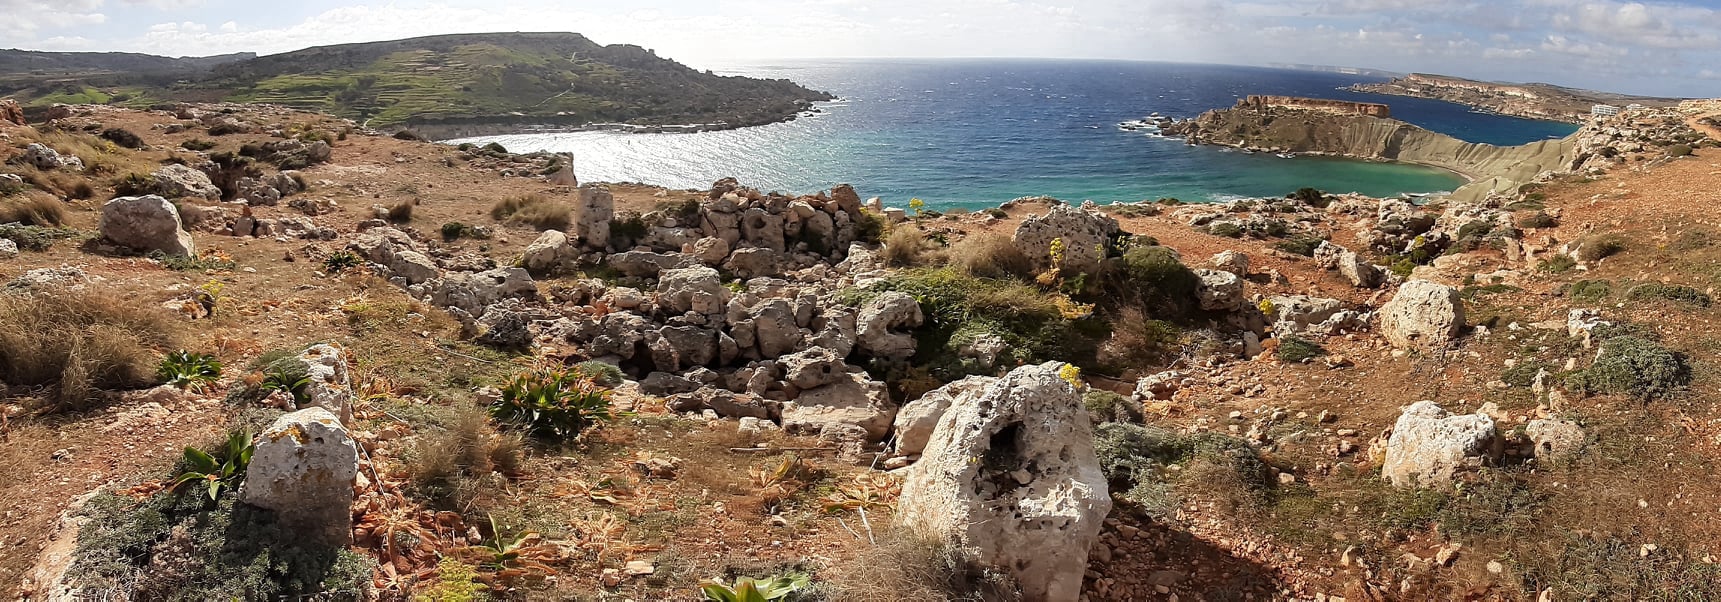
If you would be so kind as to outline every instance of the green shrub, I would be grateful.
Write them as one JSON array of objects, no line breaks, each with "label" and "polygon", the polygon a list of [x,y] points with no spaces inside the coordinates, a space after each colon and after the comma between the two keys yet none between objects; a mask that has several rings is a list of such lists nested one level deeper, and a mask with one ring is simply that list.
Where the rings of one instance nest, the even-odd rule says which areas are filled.
[{"label": "green shrub", "polygon": [[1671,145],[1666,148],[1666,155],[1669,157],[1684,157],[1692,154],[1693,148],[1688,144],[1679,143]]},{"label": "green shrub", "polygon": [[508,151],[504,146],[496,142],[491,142],[482,146],[482,149],[494,153],[508,154]]},{"label": "green shrub", "polygon": [[610,391],[577,373],[552,367],[544,367],[519,373],[502,387],[502,397],[491,406],[490,413],[498,421],[523,427],[534,436],[555,439],[567,439],[575,437],[588,426],[599,420],[610,419]]},{"label": "green shrub", "polygon": [[1613,234],[1605,234],[1601,235],[1592,235],[1581,240],[1576,259],[1586,263],[1594,262],[1619,253],[1626,249],[1626,245],[1620,236]]},{"label": "green shrub", "polygon": [[1519,219],[1517,223],[1518,227],[1527,229],[1550,228],[1558,226],[1558,220],[1543,211],[1537,211],[1532,214]]},{"label": "green shrub", "polygon": [[1567,296],[1574,301],[1596,302],[1608,298],[1612,293],[1612,286],[1610,282],[1605,280],[1581,280],[1571,284],[1567,290]]},{"label": "green shrub", "polygon": [[1711,297],[1705,293],[1689,286],[1654,283],[1645,283],[1633,287],[1627,290],[1626,299],[1637,301],[1656,300],[1664,300],[1702,307],[1709,307],[1712,303]]},{"label": "green shrub", "polygon": [[619,386],[625,379],[625,374],[616,366],[602,361],[591,360],[577,363],[573,368],[574,373],[581,377],[589,379],[600,386],[611,387]]},{"label": "green shrub", "polygon": [[1319,208],[1325,208],[1331,204],[1331,198],[1322,191],[1314,188],[1304,187],[1287,196],[1287,198],[1300,201],[1311,206]]},{"label": "green shrub", "polygon": [[141,137],[131,131],[120,128],[107,128],[100,133],[98,137],[112,142],[121,147],[129,149],[140,149],[147,146]]},{"label": "green shrub", "polygon": [[206,151],[218,146],[215,142],[203,139],[193,139],[181,143],[181,147],[186,150],[195,151]]},{"label": "green shrub", "polygon": [[1099,389],[1091,389],[1083,395],[1083,402],[1094,424],[1117,422],[1140,424],[1144,419],[1143,410],[1136,402],[1129,398],[1113,392]]},{"label": "green shrub", "polygon": [[1016,280],[977,278],[952,267],[911,269],[898,272],[865,289],[847,291],[840,296],[845,303],[858,307],[884,291],[895,291],[915,297],[927,322],[914,332],[918,343],[912,364],[927,367],[940,379],[946,381],[977,373],[978,368],[964,363],[955,351],[966,341],[983,334],[1000,337],[1006,344],[1007,351],[999,360],[1008,366],[1016,361],[1033,362],[1076,358],[1090,352],[1086,347],[1091,341],[1079,333],[1070,319],[1064,316],[1058,304],[1069,300],[1059,293],[1048,293]]},{"label": "green shrub", "polygon": [[1653,341],[1635,336],[1623,335],[1606,339],[1602,344],[1596,360],[1589,368],[1572,373],[1567,378],[1567,388],[1585,393],[1623,394],[1644,401],[1667,397],[1691,382],[1690,370],[1683,357]]},{"label": "green shrub", "polygon": [[211,355],[191,353],[183,349],[168,354],[162,361],[157,372],[157,377],[166,384],[189,390],[200,391],[210,383],[217,381],[222,373],[222,364]]},{"label": "green shrub", "polygon": [[29,251],[44,251],[50,248],[55,240],[75,237],[77,233],[73,230],[62,228],[53,228],[31,225],[19,225],[15,223],[0,224],[0,238],[11,240],[22,250]]},{"label": "green shrub", "polygon": [[[1102,470],[1115,491],[1123,491],[1122,497],[1141,506],[1149,514],[1163,519],[1172,517],[1179,506],[1176,487],[1206,490],[1243,503],[1258,500],[1269,486],[1267,465],[1245,441],[1211,432],[1177,433],[1159,427],[1112,422],[1098,425],[1094,432],[1094,448]],[[1175,464],[1182,469],[1174,473],[1167,468]]]},{"label": "green shrub", "polygon": [[444,223],[440,228],[441,235],[445,241],[453,241],[459,239],[465,232],[467,228],[465,224],[456,221]]},{"label": "green shrub", "polygon": [[1288,238],[1278,242],[1273,246],[1278,250],[1307,257],[1312,257],[1315,250],[1325,239],[1320,237],[1307,235],[1301,235]]},{"label": "green shrub", "polygon": [[115,196],[135,196],[153,194],[157,189],[157,185],[153,176],[145,174],[131,173],[114,182]]},{"label": "green shrub", "polygon": [[1537,266],[1538,270],[1546,273],[1557,274],[1566,272],[1576,267],[1577,261],[1569,256],[1561,254],[1546,259]]},{"label": "green shrub", "polygon": [[197,483],[193,488],[205,490],[209,499],[215,502],[223,491],[234,491],[245,478],[248,466],[255,449],[254,439],[249,431],[237,430],[230,433],[225,445],[212,454],[189,446],[184,448],[181,464],[184,470],[174,479],[169,491],[174,493],[189,483]]},{"label": "green shrub", "polygon": [[387,213],[387,218],[389,222],[399,224],[407,223],[411,221],[417,204],[416,198],[412,200],[404,200],[397,203],[388,208]]},{"label": "green shrub", "polygon": [[1174,250],[1160,246],[1132,246],[1116,261],[1109,261],[1101,276],[1102,287],[1112,302],[1137,306],[1148,316],[1165,317],[1181,317],[1191,310],[1199,280],[1192,270],[1183,264]]},{"label": "green shrub", "polygon": [[1236,223],[1228,222],[1218,222],[1210,225],[1206,230],[1210,235],[1232,238],[1241,238],[1243,234],[1243,228]]},{"label": "green shrub", "polygon": [[1318,343],[1294,336],[1287,335],[1281,338],[1276,350],[1276,356],[1281,361],[1292,363],[1300,363],[1327,354],[1326,350]]},{"label": "green shrub", "polygon": [[1520,387],[1528,387],[1532,385],[1537,374],[1546,369],[1551,374],[1557,371],[1553,366],[1542,362],[1531,360],[1521,360],[1502,373],[1500,380],[1513,386]]},{"label": "green shrub", "polygon": [[356,253],[347,250],[343,250],[330,254],[323,262],[324,272],[331,274],[337,274],[347,270],[357,268],[363,265],[363,261]]},{"label": "green shrub", "polygon": [[701,585],[700,590],[702,595],[707,602],[776,602],[789,599],[791,595],[810,586],[812,577],[804,573],[793,572],[772,577],[759,579],[738,576],[732,583],[725,583],[719,580],[712,580]]}]

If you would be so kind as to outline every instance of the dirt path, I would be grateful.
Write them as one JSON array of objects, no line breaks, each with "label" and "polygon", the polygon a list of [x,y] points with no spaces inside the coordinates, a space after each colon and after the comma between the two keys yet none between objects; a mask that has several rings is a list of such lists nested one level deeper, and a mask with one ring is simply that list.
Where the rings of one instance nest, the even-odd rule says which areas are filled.
[{"label": "dirt path", "polygon": [[1691,117],[1686,120],[1687,125],[1713,139],[1721,141],[1721,128],[1704,123],[1702,120],[1712,117],[1721,117],[1721,111],[1696,115]]}]

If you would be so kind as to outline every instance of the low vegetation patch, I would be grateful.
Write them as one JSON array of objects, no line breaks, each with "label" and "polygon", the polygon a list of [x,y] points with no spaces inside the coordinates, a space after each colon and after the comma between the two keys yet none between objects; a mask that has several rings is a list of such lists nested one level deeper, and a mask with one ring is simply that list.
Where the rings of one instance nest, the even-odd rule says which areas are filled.
[{"label": "low vegetation patch", "polygon": [[449,510],[465,510],[497,501],[486,497],[506,486],[506,479],[521,472],[524,460],[524,441],[519,435],[499,432],[492,426],[488,417],[480,408],[456,409],[452,423],[446,429],[421,435],[407,451],[403,464],[416,494],[439,508]]},{"label": "low vegetation patch", "polygon": [[135,389],[157,384],[158,355],[154,345],[171,345],[178,337],[177,322],[158,309],[127,299],[88,291],[47,290],[30,293],[0,294],[0,379],[15,386],[55,386],[47,408],[51,411],[79,411],[93,408],[101,390]]},{"label": "low vegetation patch", "polygon": [[1244,440],[1209,432],[1183,434],[1156,427],[1113,422],[1098,425],[1095,430],[1095,450],[1102,469],[1115,491],[1123,491],[1122,497],[1140,506],[1148,514],[1164,520],[1172,520],[1181,503],[1180,493],[1200,493],[1204,499],[1215,499],[1235,510],[1252,508],[1264,500],[1268,484],[1268,467]]},{"label": "low vegetation patch", "polygon": [[1664,398],[1682,389],[1690,382],[1691,374],[1684,357],[1651,340],[1631,335],[1621,335],[1606,339],[1602,344],[1596,360],[1589,368],[1573,372],[1566,377],[1567,388],[1589,394],[1600,393],[1626,395],[1642,401]]},{"label": "low vegetation patch", "polygon": [[1558,220],[1542,210],[1520,218],[1517,222],[1518,227],[1528,229],[1550,228],[1558,226]]},{"label": "low vegetation patch", "polygon": [[50,248],[55,240],[72,238],[78,236],[76,231],[64,228],[52,228],[29,225],[21,225],[14,223],[0,224],[0,239],[12,240],[21,250],[32,251],[44,251]]},{"label": "low vegetation patch", "polygon": [[536,194],[504,198],[493,205],[490,211],[491,218],[505,223],[530,225],[540,230],[565,230],[571,222],[571,207],[561,202],[551,200],[541,195]]},{"label": "low vegetation patch", "polygon": [[1274,248],[1281,251],[1307,257],[1312,257],[1316,248],[1326,239],[1309,235],[1295,235],[1275,243]]},{"label": "low vegetation patch", "polygon": [[26,226],[34,226],[55,227],[63,225],[65,220],[65,204],[49,195],[39,194],[14,195],[0,200],[0,224],[18,224]]},{"label": "low vegetation patch", "polygon": [[490,407],[490,415],[500,422],[517,425],[533,435],[548,439],[570,440],[597,421],[610,419],[610,391],[573,371],[551,366],[544,366],[517,374],[502,387],[502,397]]},{"label": "low vegetation patch", "polygon": [[1033,271],[1032,261],[1007,236],[989,233],[976,235],[962,240],[951,246],[948,252],[949,263],[971,275],[985,278],[1028,277]]},{"label": "low vegetation patch", "polygon": [[1083,394],[1083,402],[1095,424],[1114,422],[1140,424],[1144,418],[1143,411],[1139,404],[1124,395],[1100,389],[1091,389]]},{"label": "low vegetation patch", "polygon": [[886,237],[880,255],[885,264],[892,267],[910,267],[924,264],[927,255],[937,248],[936,244],[917,228],[911,227],[898,227],[892,229]]},{"label": "low vegetation patch", "polygon": [[1563,254],[1551,257],[1541,262],[1536,268],[1540,271],[1552,274],[1558,274],[1566,272],[1576,267],[1577,261],[1571,257]]},{"label": "low vegetation patch", "polygon": [[1612,293],[1612,283],[1606,280],[1580,280],[1569,285],[1566,292],[1567,296],[1574,301],[1596,302],[1608,298]]},{"label": "low vegetation patch", "polygon": [[1631,287],[1626,293],[1626,299],[1638,301],[1659,300],[1668,301],[1700,307],[1709,307],[1712,303],[1711,297],[1707,294],[1692,287],[1687,286],[1656,283],[1646,283]]},{"label": "low vegetation patch", "polygon": [[1617,254],[1624,251],[1626,247],[1623,237],[1616,234],[1596,234],[1581,239],[1577,254],[1577,259],[1586,263],[1594,262]]},{"label": "low vegetation patch", "polygon": [[1290,363],[1299,363],[1308,361],[1327,353],[1324,347],[1313,341],[1294,336],[1287,336],[1281,338],[1276,350],[1276,355],[1279,360]]},{"label": "low vegetation patch", "polygon": [[413,217],[414,211],[418,203],[416,199],[407,200],[401,201],[389,207],[387,211],[387,220],[392,223],[399,224],[404,224],[410,222]]}]

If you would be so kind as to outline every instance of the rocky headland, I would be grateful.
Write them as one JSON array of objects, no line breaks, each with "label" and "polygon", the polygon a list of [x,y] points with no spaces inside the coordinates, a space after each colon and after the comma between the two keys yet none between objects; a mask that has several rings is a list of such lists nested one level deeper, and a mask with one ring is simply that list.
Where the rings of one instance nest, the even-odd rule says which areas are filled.
[{"label": "rocky headland", "polygon": [[[4,382],[0,491],[13,505],[0,527],[0,579],[25,600],[321,597],[348,600],[619,597],[689,601],[758,586],[812,600],[1135,600],[1225,595],[1286,600],[1647,598],[1670,591],[1715,596],[1719,533],[1708,515],[1721,500],[1712,454],[1721,431],[1709,355],[1718,333],[1709,280],[1720,255],[1713,143],[1694,139],[1683,156],[1646,142],[1673,130],[1644,115],[1591,132],[1581,173],[1552,174],[1511,190],[1421,203],[1313,191],[1220,204],[1084,203],[1024,197],[975,213],[893,209],[844,184],[811,194],[768,193],[727,178],[701,191],[578,181],[557,156],[401,139],[341,118],[269,106],[188,104],[157,111],[69,105],[33,124],[0,107],[0,382]],[[1275,122],[1354,117],[1350,108],[1288,109],[1278,100],[1258,109]]]},{"label": "rocky headland", "polygon": [[1453,193],[1454,199],[1477,200],[1493,193],[1514,194],[1522,186],[1569,173],[1582,173],[1615,165],[1663,158],[1683,147],[1685,152],[1704,138],[1684,122],[1688,113],[1677,108],[1640,109],[1593,121],[1566,138],[1505,147],[1467,142],[1388,117],[1384,104],[1355,107],[1340,101],[1249,96],[1230,108],[1208,111],[1193,119],[1166,123],[1160,127],[1164,135],[1181,137],[1192,144],[1224,145],[1264,152],[1339,156],[1367,160],[1395,161],[1436,167],[1458,173],[1472,181]]},{"label": "rocky headland", "polygon": [[1511,116],[1583,124],[1590,119],[1592,105],[1607,104],[1622,108],[1634,104],[1650,107],[1666,108],[1677,105],[1682,99],[1637,96],[1591,91],[1544,84],[1522,84],[1487,82],[1432,74],[1412,74],[1380,83],[1359,83],[1349,87],[1353,91],[1434,99],[1465,105],[1487,112]]}]

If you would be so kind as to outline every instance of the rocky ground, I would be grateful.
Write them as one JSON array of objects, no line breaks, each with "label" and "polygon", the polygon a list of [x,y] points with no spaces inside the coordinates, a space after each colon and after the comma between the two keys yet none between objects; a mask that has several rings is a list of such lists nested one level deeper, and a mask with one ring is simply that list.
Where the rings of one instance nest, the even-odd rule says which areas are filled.
[{"label": "rocky ground", "polygon": [[[579,182],[553,157],[395,139],[323,116],[262,107],[203,105],[165,112],[69,107],[47,124],[0,126],[1,218],[37,224],[0,227],[0,338],[17,349],[56,350],[56,341],[120,341],[109,365],[148,365],[132,379],[25,370],[24,353],[0,349],[0,377],[7,378],[0,578],[25,600],[118,594],[146,600],[213,592],[346,598],[695,599],[707,580],[806,576],[800,599],[1488,599],[1703,598],[1717,593],[1714,457],[1721,432],[1705,351],[1713,346],[1717,151],[1589,165],[1504,197],[1422,204],[1311,192],[1217,205],[1095,205],[1022,198],[985,212],[913,215],[876,205],[845,185],[811,197],[773,194],[727,179],[702,192]],[[204,504],[201,489],[161,490],[186,467],[180,448],[216,449],[240,426],[259,433],[246,482]],[[562,374],[581,400],[608,399],[613,417],[550,426],[501,411],[525,375]],[[154,367],[180,349],[213,355],[225,369],[201,388],[161,385]],[[78,315],[130,315],[139,337],[118,339]],[[303,534],[269,560],[248,552],[284,529]],[[277,386],[285,365],[306,379]]]}]

